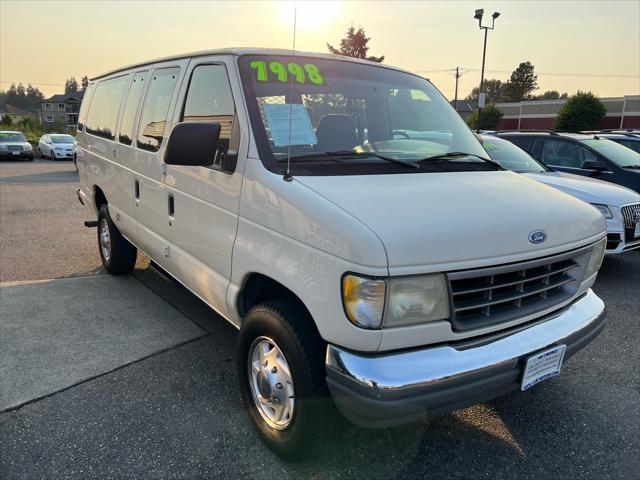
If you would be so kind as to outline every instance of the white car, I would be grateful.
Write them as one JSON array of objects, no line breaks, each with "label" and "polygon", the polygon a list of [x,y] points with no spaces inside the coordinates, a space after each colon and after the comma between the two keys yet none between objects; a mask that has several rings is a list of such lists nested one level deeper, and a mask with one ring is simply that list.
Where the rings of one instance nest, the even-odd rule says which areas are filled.
[{"label": "white car", "polygon": [[65,134],[45,134],[40,138],[38,146],[42,157],[47,157],[53,160],[73,160],[75,157],[75,140],[73,136]]},{"label": "white car", "polygon": [[492,135],[481,135],[482,144],[493,160],[497,161],[504,167],[562,191],[592,205],[600,211],[607,221],[607,245],[606,254],[615,254],[640,248],[640,194],[624,187],[607,182],[587,177],[555,171],[535,159],[525,151],[508,141]]},{"label": "white car", "polygon": [[[588,344],[604,328],[605,306],[592,289],[606,246],[606,223],[599,211],[579,200],[507,170],[490,160],[477,139],[439,91],[425,78],[386,65],[340,56],[258,49],[231,49],[180,55],[118,69],[91,80],[83,99],[76,136],[81,187],[77,196],[96,220],[98,247],[105,270],[115,276],[133,271],[138,248],[240,330],[236,360],[242,398],[251,421],[262,439],[281,457],[296,461],[316,453],[332,439],[334,406],[347,418],[364,426],[381,427],[414,421],[486,400],[512,390],[525,390],[559,373],[564,360]],[[439,132],[429,138],[413,138],[412,132]]]}]

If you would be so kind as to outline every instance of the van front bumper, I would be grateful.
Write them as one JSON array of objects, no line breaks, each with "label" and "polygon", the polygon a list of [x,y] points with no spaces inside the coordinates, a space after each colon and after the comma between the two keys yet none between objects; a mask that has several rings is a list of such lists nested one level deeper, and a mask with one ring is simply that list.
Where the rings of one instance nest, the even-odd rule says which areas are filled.
[{"label": "van front bumper", "polygon": [[500,333],[492,337],[457,344],[441,345],[421,349],[373,355],[358,354],[333,345],[328,345],[326,359],[327,382],[334,401],[342,414],[354,423],[371,428],[387,427],[416,421],[488,400],[519,388],[526,359],[531,355],[553,345],[566,344],[565,360],[585,346],[601,332],[605,324],[606,309],[602,300],[590,289],[584,295],[565,308],[548,316],[531,326]]}]

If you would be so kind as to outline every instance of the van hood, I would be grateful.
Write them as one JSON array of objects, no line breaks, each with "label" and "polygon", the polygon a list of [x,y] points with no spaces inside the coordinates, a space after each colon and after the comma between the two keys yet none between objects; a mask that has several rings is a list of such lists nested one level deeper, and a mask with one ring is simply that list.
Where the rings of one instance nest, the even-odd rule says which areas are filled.
[{"label": "van hood", "polygon": [[[450,269],[487,265],[532,258],[579,247],[605,233],[606,227],[604,218],[599,211],[582,201],[511,171],[454,172],[359,176],[296,176],[296,180],[321,195],[365,224],[379,237],[385,248],[390,273],[429,272],[435,266]],[[546,234],[546,240],[538,245],[529,241],[530,233],[542,229]]]},{"label": "van hood", "polygon": [[640,202],[640,194],[624,187],[600,180],[572,174],[560,172],[546,172],[542,173],[526,173],[525,176],[556,188],[566,193],[586,202],[614,206],[620,206]]}]

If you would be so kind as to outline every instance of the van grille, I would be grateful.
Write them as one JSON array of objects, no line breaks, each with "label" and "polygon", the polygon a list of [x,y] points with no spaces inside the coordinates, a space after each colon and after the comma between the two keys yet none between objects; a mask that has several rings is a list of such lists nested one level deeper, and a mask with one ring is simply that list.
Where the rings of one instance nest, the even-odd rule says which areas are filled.
[{"label": "van grille", "polygon": [[22,151],[23,149],[23,147],[18,145],[8,145],[7,148],[7,150],[12,151]]},{"label": "van grille", "polygon": [[551,257],[501,266],[448,273],[448,278],[450,283],[452,315],[451,322],[454,329],[458,331],[480,328],[510,321],[550,309],[568,300],[577,292],[590,257],[591,247],[585,249]]}]

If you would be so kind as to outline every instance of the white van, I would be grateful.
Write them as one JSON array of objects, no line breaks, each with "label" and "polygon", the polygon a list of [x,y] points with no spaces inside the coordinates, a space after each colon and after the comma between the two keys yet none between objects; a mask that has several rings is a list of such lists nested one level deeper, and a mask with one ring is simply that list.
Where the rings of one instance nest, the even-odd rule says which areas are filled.
[{"label": "white van", "polygon": [[503,168],[491,161],[471,131],[429,80],[392,67],[338,56],[255,49],[231,49],[176,56],[119,69],[91,80],[83,99],[78,128],[79,199],[97,218],[99,248],[105,269],[114,275],[132,272],[138,248],[241,331],[236,355],[241,392],[251,420],[264,441],[285,460],[300,460],[316,453],[328,440],[335,426],[335,407],[352,422],[373,428],[409,422],[483,401],[512,390],[525,389],[560,372],[562,362],[593,339],[604,327],[605,305],[591,290],[607,244],[603,214],[588,204]]}]

